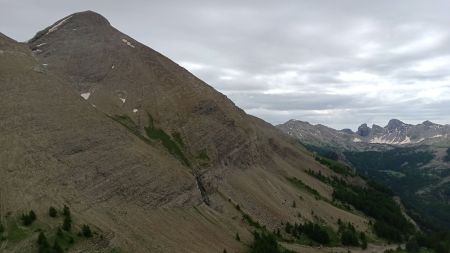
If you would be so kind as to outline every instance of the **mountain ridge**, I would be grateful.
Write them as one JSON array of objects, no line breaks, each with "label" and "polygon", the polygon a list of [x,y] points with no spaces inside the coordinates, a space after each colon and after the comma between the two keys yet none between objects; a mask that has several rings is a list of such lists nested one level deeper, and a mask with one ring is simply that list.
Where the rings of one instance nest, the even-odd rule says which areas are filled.
[{"label": "mountain ridge", "polygon": [[[345,145],[346,147],[361,148],[365,144],[403,145],[416,145],[442,143],[449,142],[448,137],[450,133],[450,125],[440,125],[427,120],[421,123],[415,125],[411,124],[407,124],[397,119],[390,119],[386,126],[382,127],[375,124],[370,127],[365,123],[361,124],[356,132],[349,129],[338,130],[318,124],[319,125],[312,125],[306,122],[295,120],[290,120],[283,124],[276,126],[292,136],[311,142],[334,145]],[[334,139],[338,140],[337,143],[327,143],[324,138],[329,140]],[[322,141],[320,136],[323,135]]]}]

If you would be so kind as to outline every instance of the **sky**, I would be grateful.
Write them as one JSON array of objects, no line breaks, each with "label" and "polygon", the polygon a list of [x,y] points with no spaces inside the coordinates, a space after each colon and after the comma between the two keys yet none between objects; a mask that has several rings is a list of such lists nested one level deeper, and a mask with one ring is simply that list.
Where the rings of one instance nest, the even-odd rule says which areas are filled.
[{"label": "sky", "polygon": [[137,40],[167,56],[227,96],[248,113],[259,117],[273,124],[279,124],[291,119],[295,119],[327,125],[338,129],[347,128],[355,129],[362,123],[386,125],[389,119],[396,118],[408,123],[419,123],[426,120],[444,124],[450,123],[450,1],[446,0],[277,0],[218,1],[214,0],[173,1],[133,0],[124,1],[106,0],[86,0],[68,1],[46,0],[0,0],[0,32],[19,41],[26,41],[37,32],[65,16],[78,11],[93,10],[105,16],[113,26]]}]

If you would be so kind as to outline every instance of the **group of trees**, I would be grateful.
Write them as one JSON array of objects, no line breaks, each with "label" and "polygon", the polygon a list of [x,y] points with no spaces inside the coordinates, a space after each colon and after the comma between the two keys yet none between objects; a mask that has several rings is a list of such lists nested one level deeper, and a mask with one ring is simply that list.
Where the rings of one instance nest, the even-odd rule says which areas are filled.
[{"label": "group of trees", "polygon": [[367,239],[365,233],[362,232],[358,233],[353,225],[350,223],[344,224],[346,223],[341,222],[341,220],[338,220],[339,229],[340,237],[342,245],[347,246],[361,246],[361,248],[366,249],[367,247]]},{"label": "group of trees", "polygon": [[292,235],[294,237],[299,238],[303,234],[305,235],[312,240],[316,242],[321,244],[326,245],[330,243],[330,238],[326,229],[319,225],[320,224],[309,222],[309,221],[303,224],[296,224],[298,223],[293,224],[293,225],[288,222],[286,223],[285,228],[285,232]]},{"label": "group of trees", "polygon": [[47,238],[43,232],[40,232],[38,238],[37,242],[38,246],[39,253],[62,253],[64,252],[63,248],[59,244],[57,239],[55,239],[53,246],[51,246],[47,239]]},{"label": "group of trees", "polygon": [[384,192],[379,191],[372,187],[365,188],[344,184],[342,182],[334,185],[333,198],[340,201],[350,204],[367,215],[373,217],[376,221],[374,227],[376,234],[381,237],[394,242],[401,242],[414,232],[414,227],[404,216],[400,208],[390,195]]},{"label": "group of trees", "polygon": [[254,239],[250,247],[250,253],[281,253],[281,251],[277,241],[274,235],[269,233],[259,232],[256,231],[252,234],[254,235]]}]

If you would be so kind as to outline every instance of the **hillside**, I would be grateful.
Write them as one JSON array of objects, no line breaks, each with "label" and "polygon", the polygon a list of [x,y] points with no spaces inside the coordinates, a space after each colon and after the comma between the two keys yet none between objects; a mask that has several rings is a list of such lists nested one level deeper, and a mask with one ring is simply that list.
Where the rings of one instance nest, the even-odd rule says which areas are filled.
[{"label": "hillside", "polygon": [[[89,11],[74,14],[62,19],[40,32],[26,44],[16,42],[4,35],[0,36],[0,84],[2,88],[0,137],[2,148],[0,152],[0,214],[2,226],[0,248],[2,252],[37,252],[38,231],[46,234],[49,239],[58,238],[58,221],[48,215],[49,207],[57,207],[57,217],[68,217],[67,211],[61,212],[63,205],[68,207],[73,218],[72,230],[65,230],[63,236],[74,239],[64,246],[67,252],[91,251],[106,252],[221,252],[245,252],[258,246],[259,240],[251,234],[255,231],[272,236],[292,249],[301,244],[314,250],[319,245],[342,246],[342,235],[357,235],[354,248],[368,238],[375,247],[386,239],[402,242],[413,230],[389,195],[369,184],[342,165],[330,164],[313,156],[309,151],[268,123],[246,114],[223,95],[167,58],[118,31],[101,15]],[[92,238],[75,235],[87,225],[94,231]],[[377,205],[381,211],[375,214],[365,208],[366,204]],[[32,225],[26,223],[29,216],[38,216]],[[364,196],[377,196],[371,202]]]},{"label": "hillside", "polygon": [[404,203],[408,208],[410,213],[423,227],[438,230],[442,229],[446,230],[450,229],[449,204],[450,198],[448,181],[449,177],[450,145],[448,141],[449,125],[441,125],[426,121],[417,125],[406,124],[398,120],[391,120],[386,127],[380,127],[375,125],[371,128],[364,124],[359,127],[357,132],[346,130],[337,130],[320,125],[314,126],[305,122],[291,120],[277,127],[283,131],[299,140],[312,151],[330,158],[341,160],[353,166],[358,172],[391,188],[396,194],[400,195]]}]

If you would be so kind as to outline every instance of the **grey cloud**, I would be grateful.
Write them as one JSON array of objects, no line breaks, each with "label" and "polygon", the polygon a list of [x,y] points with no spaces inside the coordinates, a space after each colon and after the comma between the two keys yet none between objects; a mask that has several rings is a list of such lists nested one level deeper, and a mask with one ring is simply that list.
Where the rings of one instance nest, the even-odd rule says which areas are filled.
[{"label": "grey cloud", "polygon": [[166,1],[115,1],[103,0],[93,1],[81,0],[77,1],[31,0],[26,2],[13,0],[0,0],[0,32],[21,41],[31,38],[38,30],[71,13],[88,9],[96,11],[107,17],[115,27],[178,62],[202,79],[231,98],[238,106],[272,123],[282,123],[291,117],[341,128],[356,128],[361,122],[384,124],[391,118],[398,118],[412,122],[421,122],[427,119],[443,123],[450,122],[447,106],[450,95],[450,60],[432,61],[437,57],[450,55],[449,0],[424,1],[420,0],[376,1],[343,0],[337,1],[319,0],[251,1],[184,1],[180,0]]}]

